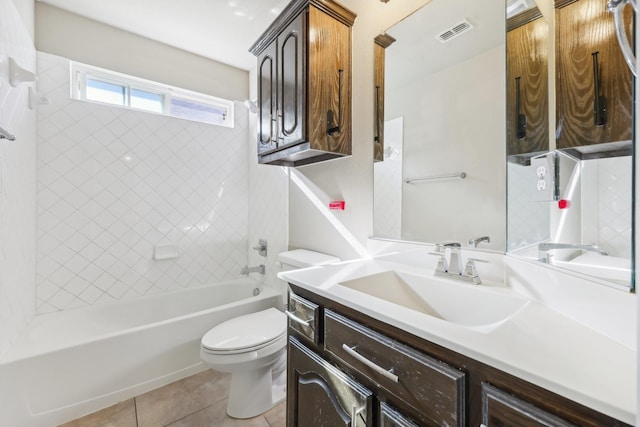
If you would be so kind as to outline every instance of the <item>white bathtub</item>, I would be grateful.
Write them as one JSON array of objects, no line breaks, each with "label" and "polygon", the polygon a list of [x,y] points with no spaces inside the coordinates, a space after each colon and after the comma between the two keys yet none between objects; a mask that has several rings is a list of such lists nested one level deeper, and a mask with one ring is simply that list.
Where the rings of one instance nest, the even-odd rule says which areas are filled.
[{"label": "white bathtub", "polygon": [[[235,316],[282,305],[282,296],[271,288],[264,287],[252,279],[240,279],[231,281],[123,302],[38,316],[32,321],[16,344],[0,362],[0,427],[50,427],[98,410],[205,369],[199,357],[200,339],[207,330],[221,322]],[[257,287],[260,291],[259,296],[252,295]]]}]

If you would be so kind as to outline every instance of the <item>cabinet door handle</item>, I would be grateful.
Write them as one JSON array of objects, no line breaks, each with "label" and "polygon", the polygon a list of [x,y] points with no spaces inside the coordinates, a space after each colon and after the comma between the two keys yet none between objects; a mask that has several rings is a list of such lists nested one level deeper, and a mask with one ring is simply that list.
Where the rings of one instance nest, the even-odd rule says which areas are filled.
[{"label": "cabinet door handle", "polygon": [[356,347],[350,347],[346,344],[342,344],[342,349],[350,355],[367,366],[372,369],[376,372],[382,375],[386,378],[396,383],[400,382],[398,376],[393,373],[393,368],[387,370],[381,367],[363,356],[356,351]]},{"label": "cabinet door handle", "polygon": [[379,85],[376,85],[375,90],[376,88],[375,101],[375,120],[376,134],[374,137],[374,141],[379,143],[380,142],[380,89],[381,89]]},{"label": "cabinet door handle", "polygon": [[594,126],[600,127],[605,125],[607,121],[606,112],[606,98],[600,95],[600,77],[598,61],[598,56],[599,52],[597,51],[592,54],[593,67],[594,89]]},{"label": "cabinet door handle", "polygon": [[339,77],[338,100],[338,116],[337,125],[335,122],[334,114],[333,110],[329,109],[327,113],[327,134],[330,136],[340,133],[342,124],[342,103],[343,81],[343,76],[344,72],[343,68],[338,70]]},{"label": "cabinet door handle", "polygon": [[526,136],[526,131],[527,119],[525,114],[521,113],[521,87],[520,85],[521,81],[521,77],[515,77],[516,89],[516,135],[518,140],[523,140]]},{"label": "cabinet door handle", "polygon": [[299,317],[294,313],[296,312],[291,312],[287,310],[285,310],[285,314],[292,320],[295,322],[304,326],[310,326],[310,321],[311,323],[312,319],[305,320]]}]

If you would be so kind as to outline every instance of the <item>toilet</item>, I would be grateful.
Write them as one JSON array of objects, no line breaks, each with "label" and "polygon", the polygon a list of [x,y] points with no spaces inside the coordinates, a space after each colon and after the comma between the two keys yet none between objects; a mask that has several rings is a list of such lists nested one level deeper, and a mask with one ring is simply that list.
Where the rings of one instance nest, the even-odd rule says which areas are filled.
[{"label": "toilet", "polygon": [[[201,339],[201,359],[213,369],[232,374],[227,408],[227,415],[236,418],[252,418],[265,412],[284,400],[286,395],[286,366],[287,318],[283,312],[272,307],[264,310],[236,317],[219,324],[208,331]],[[338,258],[328,255],[303,249],[299,249],[279,254],[279,260],[284,270],[316,266],[338,262]]]}]

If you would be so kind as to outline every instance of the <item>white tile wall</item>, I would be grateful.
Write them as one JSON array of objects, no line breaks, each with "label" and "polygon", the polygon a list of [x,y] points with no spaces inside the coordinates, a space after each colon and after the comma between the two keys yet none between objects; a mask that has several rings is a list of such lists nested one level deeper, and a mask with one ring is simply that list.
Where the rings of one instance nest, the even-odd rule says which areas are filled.
[{"label": "white tile wall", "polygon": [[584,161],[582,172],[583,177],[582,198],[583,206],[597,206],[597,209],[584,209],[582,214],[583,232],[582,238],[584,243],[594,242],[604,249],[611,255],[627,258],[631,258],[632,220],[632,156],[626,156]]},{"label": "white tile wall", "polygon": [[402,239],[402,188],[403,184],[402,177],[403,145],[403,118],[400,117],[386,121],[384,125],[385,147],[383,161],[374,163],[374,202],[373,235],[377,237],[396,239]]},{"label": "white tile wall", "polygon": [[[582,243],[588,244],[595,243],[604,249],[611,255],[628,258],[631,256],[631,230],[632,218],[631,211],[632,197],[631,156],[582,161],[579,190],[582,209],[579,215]],[[554,203],[536,202],[532,200],[533,187],[536,181],[535,173],[530,167],[509,163],[508,168],[508,252],[551,238],[551,213],[557,214],[558,210]]]},{"label": "white tile wall", "polygon": [[[279,253],[288,250],[288,227],[289,217],[288,213],[289,201],[289,171],[287,167],[283,167],[268,165],[258,165],[257,160],[256,130],[257,122],[257,114],[249,113],[248,159],[249,171],[249,265],[253,266],[264,264],[266,268],[265,275],[252,274],[253,278],[261,280],[267,285],[286,294],[286,284],[277,278],[277,273],[281,270],[277,261]],[[257,245],[260,238],[268,241],[268,257],[259,256],[258,252],[251,248]],[[255,95],[257,79],[254,68],[250,74],[252,99]]]},{"label": "white tile wall", "polygon": [[8,57],[12,57],[21,67],[35,72],[36,56],[32,40],[12,0],[0,0],[0,125],[16,136],[15,142],[0,138],[0,357],[15,340],[24,326],[34,313],[36,249],[35,225],[36,219],[36,164],[35,160],[36,146],[36,113],[28,108],[28,88],[35,83],[24,83],[15,88],[10,86],[8,78]]},{"label": "white tile wall", "polygon": [[[38,249],[37,306],[40,313],[157,293],[237,277],[247,259],[248,201],[247,142],[248,112],[240,103],[236,103],[235,128],[231,129],[69,99],[69,77],[68,60],[38,51],[39,88],[51,101],[51,105],[38,107]],[[179,256],[175,260],[156,261],[152,259],[154,246],[169,244],[178,246]]]}]

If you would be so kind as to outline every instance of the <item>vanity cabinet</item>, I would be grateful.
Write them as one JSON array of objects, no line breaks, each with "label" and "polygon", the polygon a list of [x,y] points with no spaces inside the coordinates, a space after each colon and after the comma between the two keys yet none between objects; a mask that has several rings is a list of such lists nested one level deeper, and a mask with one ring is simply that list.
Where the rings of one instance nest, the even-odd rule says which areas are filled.
[{"label": "vanity cabinet", "polygon": [[549,150],[548,71],[548,26],[538,9],[533,8],[508,20],[506,40],[507,80],[507,148],[509,156],[544,152]]},{"label": "vanity cabinet", "polygon": [[388,34],[379,34],[374,40],[374,161],[384,161],[384,130],[385,116],[384,112],[385,88],[385,50],[396,40]]},{"label": "vanity cabinet", "polygon": [[372,393],[357,382],[307,348],[294,338],[290,337],[288,347],[288,362],[291,367],[288,373],[288,389],[287,404],[288,410],[287,425],[305,427],[348,427],[364,427],[372,425]]},{"label": "vanity cabinet", "polygon": [[503,391],[487,383],[482,383],[482,422],[484,426],[507,426],[530,427],[578,427],[574,424],[570,423],[535,406]]},{"label": "vanity cabinet", "polygon": [[259,163],[290,166],[298,166],[344,156],[351,154],[351,53],[351,28],[355,19],[355,14],[332,0],[293,0],[250,49],[257,59],[258,97],[257,103],[258,111],[257,138]]},{"label": "vanity cabinet", "polygon": [[[630,154],[632,125],[633,81],[631,72],[626,64],[617,40],[613,16],[607,9],[607,2],[599,0],[556,0],[556,73],[557,149],[571,149],[578,157],[583,158]],[[628,34],[632,34],[632,12],[629,6],[625,11],[625,24]]]},{"label": "vanity cabinet", "polygon": [[[287,427],[303,427],[319,425],[309,422],[334,411],[340,415],[335,424],[329,422],[323,425],[358,425],[368,419],[366,426],[403,427],[425,426],[548,427],[579,426],[583,427],[628,426],[621,422],[491,366],[416,336],[303,288],[291,284],[290,299],[316,305],[318,317],[314,319],[317,340],[311,340],[306,332],[294,326],[299,320],[308,323],[308,319],[289,318],[289,338],[287,412]],[[331,396],[337,389],[350,400]],[[354,418],[349,411],[361,413]]]}]

